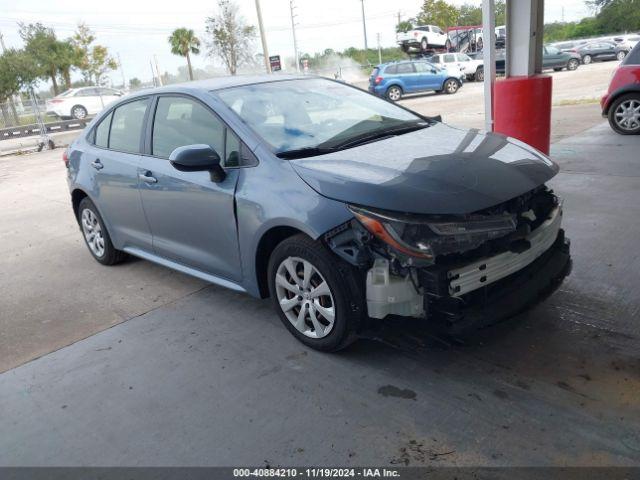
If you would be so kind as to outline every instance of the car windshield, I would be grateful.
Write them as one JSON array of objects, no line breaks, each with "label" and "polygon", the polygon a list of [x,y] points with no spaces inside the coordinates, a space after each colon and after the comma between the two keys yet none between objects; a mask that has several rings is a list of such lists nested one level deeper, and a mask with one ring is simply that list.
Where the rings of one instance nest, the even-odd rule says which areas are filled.
[{"label": "car windshield", "polygon": [[[360,90],[334,81],[314,78],[278,81],[234,87],[214,92],[248,125],[270,145],[276,153],[330,149],[348,148],[357,139],[373,139],[375,135],[390,131],[399,132],[404,128],[409,129],[423,128],[429,125],[424,118]],[[292,155],[286,158],[296,158]]]}]

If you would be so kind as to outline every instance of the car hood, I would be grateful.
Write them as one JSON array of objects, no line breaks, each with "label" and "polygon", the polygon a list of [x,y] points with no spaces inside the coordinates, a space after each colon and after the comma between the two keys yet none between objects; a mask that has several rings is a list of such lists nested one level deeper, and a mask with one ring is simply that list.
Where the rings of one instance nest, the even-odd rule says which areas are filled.
[{"label": "car hood", "polygon": [[401,212],[424,214],[466,214],[499,204],[529,191],[551,179],[559,170],[557,165],[535,149],[515,139],[498,134],[486,134],[475,129],[465,130],[438,123],[427,128],[333,153],[290,161],[294,169],[303,180],[321,195],[347,203]]}]

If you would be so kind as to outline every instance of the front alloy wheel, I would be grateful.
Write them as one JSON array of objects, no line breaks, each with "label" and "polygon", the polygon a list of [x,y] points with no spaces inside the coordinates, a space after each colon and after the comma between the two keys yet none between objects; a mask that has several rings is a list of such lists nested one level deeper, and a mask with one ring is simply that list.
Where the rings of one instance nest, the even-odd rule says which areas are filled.
[{"label": "front alloy wheel", "polygon": [[333,328],[335,317],[334,299],[328,284],[317,268],[308,261],[297,257],[288,257],[280,263],[276,275],[276,292],[280,307],[287,318],[296,329],[305,336],[312,338],[322,338],[328,335]]},{"label": "front alloy wheel", "polygon": [[86,118],[88,114],[86,108],[80,105],[76,106],[74,106],[71,112],[73,118],[80,120],[82,120]]},{"label": "front alloy wheel", "polygon": [[314,240],[302,233],[283,240],[270,255],[267,276],[270,296],[284,326],[302,343],[312,348],[322,351],[336,351],[345,347],[356,339],[356,331],[364,317],[366,310],[363,272],[348,264],[326,248],[322,242]]},{"label": "front alloy wheel", "polygon": [[622,61],[626,56],[626,52],[624,51],[619,51],[616,56],[619,61]]}]

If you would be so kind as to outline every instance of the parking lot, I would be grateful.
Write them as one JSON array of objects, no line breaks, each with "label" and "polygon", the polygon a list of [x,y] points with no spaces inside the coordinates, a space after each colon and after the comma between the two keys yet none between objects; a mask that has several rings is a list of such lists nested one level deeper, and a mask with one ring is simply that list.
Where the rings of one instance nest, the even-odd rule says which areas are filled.
[{"label": "parking lot", "polygon": [[[285,330],[269,304],[134,258],[117,267],[101,267],[88,253],[71,212],[60,151],[0,158],[0,223],[2,307],[0,311],[0,430],[0,465],[369,465],[628,465],[640,465],[640,323],[638,193],[640,187],[639,138],[618,136],[610,130],[593,101],[605,88],[616,61],[554,74],[553,156],[563,170],[550,184],[566,200],[565,228],[572,241],[574,271],[555,295],[534,309],[502,325],[486,329],[464,342],[435,335],[424,323],[414,320],[378,322],[365,338],[343,353],[328,355],[305,349]],[[446,122],[482,128],[482,85],[469,83],[456,96],[418,96],[401,101],[407,106],[427,114],[442,114]]]}]

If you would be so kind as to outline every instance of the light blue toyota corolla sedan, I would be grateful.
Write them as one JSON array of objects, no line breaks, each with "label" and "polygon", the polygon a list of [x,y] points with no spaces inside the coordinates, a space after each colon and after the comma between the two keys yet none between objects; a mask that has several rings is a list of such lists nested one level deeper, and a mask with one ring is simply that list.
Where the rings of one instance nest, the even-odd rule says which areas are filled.
[{"label": "light blue toyota corolla sedan", "polygon": [[91,255],[104,266],[117,264],[130,254],[256,297],[271,297],[285,327],[304,344],[323,351],[336,351],[357,338],[367,318],[383,319],[390,315],[414,317],[457,333],[511,316],[550,293],[570,271],[569,243],[561,227],[562,202],[545,184],[559,169],[543,154],[515,139],[447,126],[436,119],[425,117],[351,86],[318,77],[268,76],[221,78],[145,91],[124,97],[97,116],[64,155],[73,209]]}]

